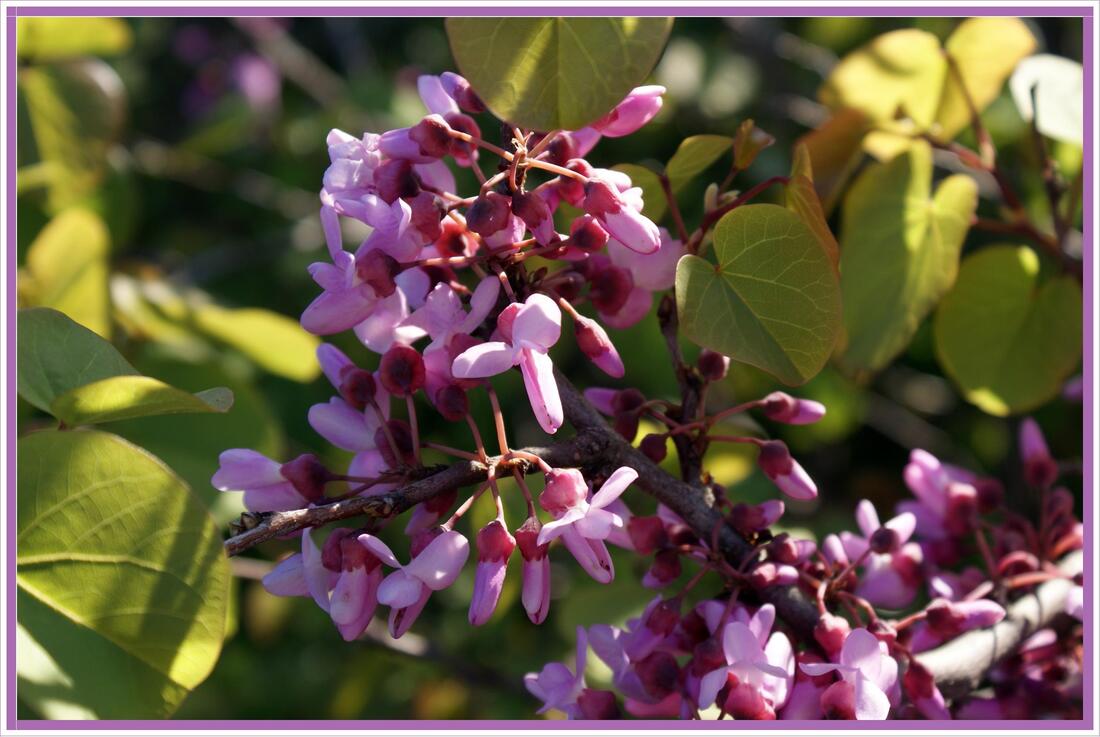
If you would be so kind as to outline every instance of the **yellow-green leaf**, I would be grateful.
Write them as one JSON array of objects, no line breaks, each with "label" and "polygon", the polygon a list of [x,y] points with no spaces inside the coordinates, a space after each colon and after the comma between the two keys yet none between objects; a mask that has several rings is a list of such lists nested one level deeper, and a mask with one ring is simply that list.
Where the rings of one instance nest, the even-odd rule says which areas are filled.
[{"label": "yellow-green leaf", "polygon": [[648,17],[575,17],[533,18],[451,17],[445,22],[452,52],[459,69],[492,112],[504,121],[533,130],[580,129],[606,114],[649,74],[661,53],[672,24],[672,18]]},{"label": "yellow-green leaf", "polygon": [[954,73],[947,74],[936,120],[938,127],[937,135],[949,141],[970,124],[971,118],[970,108],[963,93],[964,86],[975,109],[980,112],[996,99],[1008,78],[1019,62],[1035,50],[1036,41],[1026,24],[1018,18],[1006,17],[981,17],[964,20],[945,42],[945,50],[954,61],[962,80],[963,87]]},{"label": "yellow-green leaf", "polygon": [[206,390],[193,394],[178,389],[153,378],[142,376],[117,376],[99,380],[73,389],[56,397],[50,405],[50,413],[69,426],[102,423],[155,415],[197,413],[226,413],[233,404],[233,393],[224,387]]},{"label": "yellow-green leaf", "polygon": [[886,163],[871,164],[852,186],[844,202],[841,224],[841,286],[843,295],[845,332],[839,355],[840,365],[851,374],[880,370],[906,347],[920,324],[954,282],[958,268],[959,253],[977,203],[977,185],[968,175],[948,176],[932,194],[932,154],[928,145],[918,141],[907,152]]},{"label": "yellow-green leaf", "polygon": [[196,306],[192,315],[193,323],[198,330],[239,350],[259,366],[272,373],[300,382],[310,382],[320,374],[320,368],[315,356],[320,340],[306,331],[295,320],[267,310],[250,308],[230,309],[211,304]]},{"label": "yellow-green leaf", "polygon": [[695,135],[683,140],[667,164],[666,175],[674,192],[680,191],[683,187],[722,157],[732,153],[733,139],[727,136],[713,135]]},{"label": "yellow-green leaf", "polygon": [[801,143],[796,146],[793,159],[791,175],[785,190],[786,205],[791,211],[795,212],[810,229],[836,269],[839,264],[839,246],[827,223],[823,207],[814,188],[812,163],[807,147]]},{"label": "yellow-green leaf", "polygon": [[18,481],[16,581],[19,588],[17,673],[20,698],[45,717],[149,718],[169,716],[189,690],[201,683],[213,668],[224,638],[229,577],[228,565],[213,520],[178,477],[152,455],[112,434],[87,431],[47,431],[26,436],[18,441]]},{"label": "yellow-green leaf", "polygon": [[108,275],[107,256],[109,248],[109,237],[106,227],[98,216],[84,209],[74,208],[65,211],[50,221],[30,245],[26,255],[26,268],[31,280],[30,284],[34,297],[33,305],[53,308],[63,312],[77,322],[104,337],[110,338],[110,321],[107,283]]},{"label": "yellow-green leaf", "polygon": [[745,170],[750,166],[762,150],[774,144],[775,138],[761,129],[757,128],[753,120],[749,119],[742,122],[733,140],[734,164],[739,170]]},{"label": "yellow-green leaf", "polygon": [[862,158],[861,146],[869,124],[867,117],[859,110],[848,108],[837,112],[818,128],[802,136],[796,143],[796,150],[804,145],[812,165],[814,185],[826,213],[831,212],[839,198],[840,193]]},{"label": "yellow-green leaf", "polygon": [[963,260],[955,287],[944,298],[934,317],[935,346],[940,363],[968,400],[990,414],[1001,415],[1030,411],[1057,396],[1064,382],[1078,366],[1082,350],[1082,293],[1076,279],[1065,274],[1043,279],[1038,258],[1032,249],[1007,245],[987,247]]},{"label": "yellow-green leaf", "polygon": [[132,34],[128,23],[121,18],[103,17],[20,17],[17,21],[16,53],[21,60],[41,62],[80,56],[103,56],[119,54],[129,49],[132,43]]},{"label": "yellow-green leaf", "polygon": [[702,346],[763,369],[785,383],[795,385],[806,382],[821,370],[833,350],[841,324],[840,290],[835,269],[812,231],[797,214],[778,205],[761,204],[738,207],[723,217],[714,230],[716,265],[692,254],[682,257],[677,267],[676,290],[680,324],[685,335]]}]

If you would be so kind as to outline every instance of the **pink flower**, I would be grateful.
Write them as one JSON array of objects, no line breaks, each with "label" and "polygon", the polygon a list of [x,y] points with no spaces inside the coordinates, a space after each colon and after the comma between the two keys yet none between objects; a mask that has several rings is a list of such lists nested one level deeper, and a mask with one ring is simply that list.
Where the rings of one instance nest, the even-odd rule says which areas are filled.
[{"label": "pink flower", "polygon": [[498,320],[498,329],[505,341],[492,341],[471,347],[457,357],[452,366],[452,373],[456,378],[467,379],[482,378],[501,373],[516,365],[520,366],[528,396],[539,424],[547,433],[555,433],[563,421],[563,411],[553,370],[553,364],[547,352],[560,336],[561,322],[560,310],[553,300],[542,294],[533,294],[520,306],[512,312],[504,311]]},{"label": "pink flower", "polygon": [[855,517],[863,537],[842,531],[840,538],[848,559],[857,560],[866,553],[857,593],[873,604],[894,609],[903,607],[910,603],[916,594],[921,580],[918,569],[923,557],[919,545],[908,542],[915,528],[916,520],[911,513],[902,513],[882,524],[872,503],[863,499],[857,506]]},{"label": "pink flower", "polygon": [[1002,606],[993,601],[986,599],[951,602],[941,598],[933,600],[926,608],[925,620],[914,625],[909,647],[914,652],[920,652],[931,649],[970,630],[989,627],[1003,620],[1006,614]]},{"label": "pink flower", "polygon": [[621,194],[615,185],[605,179],[593,176],[585,186],[584,208],[587,213],[595,217],[612,238],[618,241],[628,248],[642,254],[650,254],[658,251],[661,246],[661,237],[658,227],[641,213],[641,204],[640,191],[636,193],[631,190]]},{"label": "pink flower", "polygon": [[540,545],[559,537],[584,569],[596,580],[607,584],[614,578],[614,568],[604,542],[615,528],[622,528],[624,524],[620,516],[605,509],[637,478],[637,471],[628,467],[621,467],[612,474],[589,502],[586,498],[587,486],[580,472],[575,469],[556,469],[547,473],[546,486],[539,500],[543,508],[555,515],[555,520],[543,526],[537,539]]},{"label": "pink flower", "polygon": [[460,297],[449,285],[441,282],[429,293],[423,305],[404,320],[403,325],[419,328],[431,338],[431,342],[425,349],[425,353],[443,348],[455,334],[469,334],[482,323],[496,304],[500,289],[500,282],[496,277],[490,276],[480,281],[471,298],[469,313],[463,307]]},{"label": "pink flower", "polygon": [[453,530],[436,530],[420,532],[412,539],[413,558],[407,566],[401,564],[387,545],[377,537],[369,534],[359,535],[358,540],[384,563],[395,570],[384,579],[378,589],[378,602],[390,607],[389,627],[391,636],[397,638],[406,632],[425,605],[431,593],[449,587],[454,581],[469,556],[469,545],[465,537]]},{"label": "pink flower", "polygon": [[1045,439],[1037,422],[1033,418],[1027,417],[1021,423],[1019,429],[1019,450],[1024,466],[1024,476],[1028,483],[1037,488],[1048,488],[1058,479],[1058,465],[1051,455]]},{"label": "pink flower", "polygon": [[726,685],[731,673],[739,683],[746,684],[757,690],[774,711],[785,704],[794,680],[795,657],[789,640],[783,633],[770,633],[775,617],[773,605],[765,604],[747,621],[734,621],[727,624],[722,632],[722,648],[726,664],[707,673],[700,680],[698,704],[701,708],[714,703],[720,690]]},{"label": "pink flower", "polygon": [[576,314],[574,318],[575,322],[575,334],[578,345],[586,356],[599,368],[613,378],[621,378],[625,372],[624,364],[617,350],[604,329],[598,322],[589,318]]},{"label": "pink flower", "polygon": [[896,689],[898,678],[898,663],[888,655],[887,646],[863,627],[850,632],[839,654],[839,663],[803,663],[799,665],[803,672],[811,676],[819,676],[836,671],[842,680],[827,689],[822,696],[823,705],[828,700],[830,708],[825,709],[826,714],[862,720],[882,720],[887,718],[892,703],[888,693]]},{"label": "pink flower", "polygon": [[777,391],[770,394],[763,399],[761,407],[765,416],[775,421],[793,425],[799,425],[815,423],[825,415],[826,409],[824,405],[817,401],[795,398],[786,393]]},{"label": "pink flower", "polygon": [[626,136],[636,131],[652,119],[662,107],[662,96],[666,91],[665,87],[658,85],[648,85],[635,88],[611,112],[590,126],[603,135],[612,138]]},{"label": "pink flower", "polygon": [[541,524],[537,518],[532,515],[515,531],[515,538],[523,559],[523,577],[521,601],[530,620],[535,624],[540,624],[547,618],[550,601],[550,566],[548,556],[548,545],[537,543]]},{"label": "pink flower", "polygon": [[247,449],[229,449],[219,455],[219,468],[210,481],[220,491],[243,491],[245,507],[253,512],[263,512],[299,509],[319,500],[323,495],[323,483],[319,486],[291,473],[294,467],[290,464],[281,464],[253,450]]},{"label": "pink flower", "polygon": [[469,612],[470,625],[478,626],[486,623],[492,615],[499,601],[505,578],[508,560],[516,546],[516,539],[507,531],[501,519],[495,519],[482,528],[477,534],[478,561],[475,577],[474,591]]},{"label": "pink flower", "polygon": [[817,498],[817,486],[799,463],[792,458],[786,445],[781,440],[762,441],[757,462],[762,471],[771,479],[782,492],[795,499],[807,500]]},{"label": "pink flower", "polygon": [[546,664],[539,673],[528,673],[524,678],[524,683],[529,692],[544,703],[537,713],[542,714],[554,708],[563,711],[573,719],[581,715],[576,702],[585,686],[584,675],[587,656],[587,636],[584,628],[578,625],[577,630],[576,657],[575,670],[571,671],[563,662],[553,662]]},{"label": "pink flower", "polygon": [[903,477],[908,487],[917,498],[916,502],[904,501],[896,505],[899,511],[913,513],[916,521],[916,530],[924,539],[939,540],[967,533],[971,528],[972,520],[977,509],[978,493],[974,485],[978,480],[976,475],[962,468],[944,463],[931,454],[921,449],[914,449],[910,455],[910,460],[903,472]]}]

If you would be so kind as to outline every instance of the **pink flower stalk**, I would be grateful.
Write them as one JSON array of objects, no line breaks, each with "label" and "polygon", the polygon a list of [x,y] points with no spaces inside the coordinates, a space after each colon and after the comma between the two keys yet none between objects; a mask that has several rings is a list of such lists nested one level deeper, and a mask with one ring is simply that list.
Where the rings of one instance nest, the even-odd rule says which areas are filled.
[{"label": "pink flower stalk", "polygon": [[887,647],[864,627],[852,631],[845,641],[840,653],[838,663],[801,663],[800,667],[805,674],[819,676],[836,671],[840,676],[841,680],[829,687],[822,696],[822,705],[826,715],[844,719],[877,720],[887,719],[891,706],[889,693],[896,690],[898,679],[898,663],[888,655]]},{"label": "pink flower stalk", "polygon": [[457,577],[469,555],[468,540],[456,531],[436,529],[419,533],[412,540],[413,557],[409,565],[402,565],[387,545],[377,537],[365,533],[358,537],[359,542],[384,563],[395,570],[382,581],[377,593],[379,603],[391,607],[389,626],[391,636],[397,638],[406,632],[425,605],[431,593],[449,587]]},{"label": "pink flower stalk", "polygon": [[538,544],[546,544],[559,537],[584,569],[596,580],[607,584],[614,578],[614,568],[604,542],[614,528],[622,528],[625,524],[620,516],[604,509],[618,498],[637,477],[637,471],[628,467],[621,467],[612,474],[590,501],[586,500],[587,486],[580,472],[575,469],[555,469],[547,473],[546,486],[539,500],[542,507],[556,516],[555,520],[543,526],[538,537]]},{"label": "pink flower stalk", "polygon": [[661,109],[666,88],[659,85],[648,85],[635,88],[610,112],[591,126],[602,135],[612,138],[625,136],[635,132],[651,120]]},{"label": "pink flower stalk", "polygon": [[478,561],[475,577],[474,591],[469,611],[470,625],[479,626],[486,623],[495,611],[503,588],[508,560],[516,546],[516,540],[507,530],[501,519],[495,519],[482,528],[477,534]]},{"label": "pink flower stalk", "polygon": [[210,481],[216,489],[226,492],[244,491],[244,506],[252,512],[284,511],[303,508],[323,497],[323,488],[328,475],[313,456],[302,456],[294,463],[281,464],[253,450],[247,449],[229,449],[219,455],[219,468]]},{"label": "pink flower stalk", "polygon": [[762,471],[771,479],[782,492],[794,499],[807,500],[817,498],[817,486],[799,463],[793,459],[785,443],[776,440],[762,442],[757,462]]},{"label": "pink flower stalk", "polygon": [[542,294],[533,294],[513,312],[504,311],[498,320],[498,329],[505,340],[488,342],[468,348],[453,361],[452,372],[455,377],[465,379],[483,378],[501,373],[516,365],[520,366],[528,396],[539,425],[548,433],[554,434],[563,422],[563,411],[553,370],[553,364],[547,352],[560,338],[561,316],[560,310],[553,300]]},{"label": "pink flower stalk", "polygon": [[700,681],[698,703],[701,708],[715,703],[720,690],[725,687],[732,674],[740,684],[746,684],[757,691],[772,710],[779,710],[786,702],[794,680],[795,656],[789,640],[783,633],[770,633],[775,617],[773,605],[765,604],[746,621],[730,621],[722,630],[722,648],[725,664],[705,674]]},{"label": "pink flower stalk", "polygon": [[625,246],[642,254],[650,254],[658,251],[661,245],[661,239],[658,227],[641,213],[640,192],[625,196],[611,183],[604,179],[592,177],[585,186],[584,208],[587,213],[595,217],[610,235]]},{"label": "pink flower stalk", "polygon": [[1019,450],[1024,466],[1024,477],[1030,485],[1037,488],[1049,488],[1058,478],[1058,465],[1051,455],[1043,434],[1037,422],[1033,418],[1027,417],[1021,423],[1019,429]]},{"label": "pink flower stalk", "polygon": [[784,392],[777,391],[770,394],[762,400],[762,411],[769,419],[787,424],[796,425],[812,424],[824,417],[826,410],[825,406],[819,402],[792,397]]},{"label": "pink flower stalk", "polygon": [[918,569],[923,557],[919,544],[908,542],[915,529],[916,519],[911,513],[902,513],[882,524],[872,503],[863,499],[857,506],[855,517],[863,537],[843,531],[840,536],[847,558],[854,561],[866,555],[856,593],[874,604],[894,609],[906,606],[916,595],[921,578]]},{"label": "pink flower stalk", "polygon": [[550,567],[548,555],[548,544],[539,544],[538,540],[541,524],[537,517],[531,516],[515,531],[515,538],[523,559],[521,602],[530,620],[535,624],[541,624],[547,618],[550,602]]},{"label": "pink flower stalk", "polygon": [[576,702],[585,686],[584,673],[586,665],[588,644],[586,630],[578,625],[576,633],[576,655],[575,670],[571,670],[562,662],[547,663],[539,673],[528,673],[524,678],[524,683],[530,693],[544,703],[536,713],[542,714],[554,708],[563,711],[571,718],[578,718],[581,714]]}]

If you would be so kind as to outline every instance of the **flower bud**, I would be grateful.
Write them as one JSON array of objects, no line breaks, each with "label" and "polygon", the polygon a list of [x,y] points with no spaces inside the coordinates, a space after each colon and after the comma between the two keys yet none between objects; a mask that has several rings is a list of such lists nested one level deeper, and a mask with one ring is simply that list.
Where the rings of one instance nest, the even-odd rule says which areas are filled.
[{"label": "flower bud", "polygon": [[469,405],[466,391],[456,384],[452,383],[446,385],[436,393],[434,400],[436,408],[445,419],[450,422],[458,422],[463,420],[469,412]]},{"label": "flower bud", "polygon": [[707,348],[701,351],[697,360],[697,366],[704,379],[711,382],[720,381],[727,375],[730,363],[730,358]]},{"label": "flower bud", "polygon": [[821,696],[820,704],[825,719],[850,720],[856,719],[855,702],[855,689],[849,682],[841,680],[830,685]]},{"label": "flower bud", "polygon": [[666,651],[656,651],[643,658],[633,665],[643,687],[648,695],[657,700],[662,699],[679,689],[680,679],[680,668],[674,656]]},{"label": "flower bud", "polygon": [[400,198],[414,197],[420,190],[420,185],[413,171],[411,163],[405,159],[389,159],[380,164],[374,171],[373,181],[380,197],[390,205]]},{"label": "flower bud", "polygon": [[869,546],[872,552],[878,554],[887,554],[895,552],[899,549],[901,542],[900,537],[896,531],[887,527],[881,527],[872,533],[868,540]]},{"label": "flower bud", "polygon": [[[563,200],[576,207],[581,207],[585,201],[586,193],[585,184],[572,177],[560,176],[557,188]],[[589,178],[593,173],[593,168],[586,160],[579,158],[574,158],[563,164],[565,168]]]},{"label": "flower bud", "polygon": [[762,442],[757,464],[782,492],[793,498],[805,500],[816,498],[817,494],[816,485],[804,470],[790,455],[788,448],[782,441],[773,440]]},{"label": "flower bud", "polygon": [[656,515],[650,516],[634,516],[626,523],[627,530],[636,552],[641,555],[648,555],[668,545],[668,535],[663,521]]},{"label": "flower bud", "polygon": [[[481,131],[475,120],[467,115],[460,113],[448,113],[445,117],[446,124],[452,129],[479,139],[481,138]],[[477,159],[477,149],[475,144],[452,137],[450,138],[449,153],[462,165],[467,165],[469,159]]]},{"label": "flower bud", "polygon": [[1058,474],[1057,464],[1051,455],[1041,429],[1034,419],[1029,417],[1022,421],[1019,430],[1019,447],[1024,466],[1024,476],[1028,484],[1036,488],[1044,489],[1049,487],[1056,481]]},{"label": "flower bud", "polygon": [[974,486],[977,493],[977,506],[980,513],[987,514],[999,509],[1003,503],[1004,499],[1004,489],[1003,485],[999,480],[991,478],[982,478],[975,481]]},{"label": "flower bud", "polygon": [[385,298],[393,295],[396,289],[395,277],[401,272],[400,263],[390,255],[379,249],[373,249],[360,256],[356,262],[356,272],[360,280],[370,286],[378,297]]},{"label": "flower bud", "polygon": [[550,601],[550,566],[548,556],[548,544],[539,545],[537,541],[542,525],[536,517],[529,517],[515,532],[515,539],[524,561],[522,569],[523,577],[521,601],[530,620],[535,624],[540,624],[546,619]]},{"label": "flower bud", "polygon": [[432,114],[425,117],[418,123],[410,128],[408,135],[410,140],[417,144],[422,155],[434,159],[442,158],[450,152],[452,141],[450,134],[451,127],[444,118],[436,114]]},{"label": "flower bud", "polygon": [[679,554],[672,550],[660,550],[655,554],[653,563],[643,578],[643,586],[656,589],[662,588],[678,578],[682,572],[682,567]]},{"label": "flower bud", "polygon": [[666,91],[664,87],[659,85],[648,85],[634,88],[620,103],[601,119],[591,125],[604,136],[615,138],[628,135],[636,131],[652,119],[662,107],[663,100],[662,96]]},{"label": "flower bud", "polygon": [[510,199],[504,195],[493,191],[489,191],[479,196],[469,208],[466,215],[467,227],[472,231],[484,237],[488,237],[500,231],[508,225],[511,215]]},{"label": "flower bud", "polygon": [[377,390],[377,384],[373,376],[370,372],[350,365],[346,370],[341,372],[340,379],[339,392],[344,401],[357,410],[364,410],[374,400]]},{"label": "flower bud", "polygon": [[659,463],[663,461],[667,455],[667,445],[668,435],[661,433],[648,433],[641,441],[639,448],[645,456],[655,463]]},{"label": "flower bud", "polygon": [[776,536],[768,545],[769,556],[778,562],[790,565],[797,563],[799,559],[799,547],[797,543],[788,533],[784,532]]},{"label": "flower bud", "polygon": [[818,421],[825,415],[826,409],[824,405],[815,401],[795,398],[783,392],[774,392],[764,398],[761,408],[766,417],[775,421],[795,425],[811,424]]},{"label": "flower bud", "polygon": [[958,536],[968,535],[977,525],[978,507],[977,490],[970,484],[956,482],[948,484],[947,493],[946,513],[944,517],[944,525],[947,531],[953,535]]},{"label": "flower bud", "polygon": [[516,547],[516,540],[507,530],[500,519],[495,519],[480,530],[477,535],[478,562],[475,575],[475,584],[469,612],[470,625],[479,626],[487,622],[496,608],[501,594],[507,568],[507,561]]},{"label": "flower bud", "polygon": [[636,412],[646,401],[645,396],[638,390],[634,388],[627,388],[617,392],[612,400],[612,409],[614,413]]},{"label": "flower bud", "polygon": [[310,502],[316,502],[323,498],[325,485],[332,480],[332,473],[312,454],[304,454],[291,461],[282,465],[280,469],[280,474],[291,483],[299,494]]},{"label": "flower bud", "polygon": [[770,705],[766,702],[758,689],[749,683],[740,681],[731,671],[727,677],[727,685],[718,693],[718,702],[722,704],[722,709],[735,719],[754,720],[773,720],[777,717]]},{"label": "flower bud", "polygon": [[533,192],[513,192],[511,203],[512,213],[526,224],[540,245],[548,245],[555,235],[553,219],[553,214],[543,197]]},{"label": "flower bud", "polygon": [[570,244],[579,249],[591,253],[598,251],[606,245],[609,239],[608,233],[592,215],[584,214],[573,221],[570,228]]},{"label": "flower bud", "polygon": [[575,334],[578,345],[583,353],[599,368],[613,378],[621,378],[626,371],[621,358],[605,330],[595,321],[581,315],[575,315]]},{"label": "flower bud", "polygon": [[464,225],[451,218],[447,218],[442,221],[441,234],[435,241],[434,245],[440,256],[447,257],[470,256],[476,251],[478,246],[477,242]]},{"label": "flower bud", "polygon": [[711,635],[697,644],[692,651],[692,659],[689,671],[694,675],[700,677],[727,664],[721,639],[716,635]]},{"label": "flower bud", "polygon": [[427,191],[422,191],[410,200],[411,212],[411,224],[427,241],[433,242],[442,236],[442,220],[447,212],[441,198]]},{"label": "flower bud", "polygon": [[444,72],[440,77],[440,81],[444,89],[462,110],[473,114],[484,112],[485,108],[483,103],[465,78],[453,72]]},{"label": "flower bud", "polygon": [[609,264],[605,267],[594,271],[589,278],[590,287],[589,298],[594,306],[602,313],[606,315],[613,315],[619,312],[626,303],[634,287],[633,279],[627,270]]},{"label": "flower bud", "polygon": [[827,653],[831,655],[840,651],[851,630],[850,624],[843,618],[825,611],[814,628],[814,638]]},{"label": "flower bud", "polygon": [[321,548],[321,560],[323,567],[331,571],[338,572],[343,570],[343,551],[342,542],[354,533],[350,528],[338,527],[332,531]]},{"label": "flower bud", "polygon": [[423,387],[425,380],[425,368],[422,356],[414,349],[405,345],[395,344],[383,355],[379,367],[379,377],[383,385],[388,392],[396,396],[410,396]]},{"label": "flower bud", "polygon": [[540,507],[553,514],[560,514],[578,505],[586,499],[588,491],[587,485],[580,471],[576,469],[568,468],[564,469],[553,469],[545,474],[546,480],[544,489],[539,498]]},{"label": "flower bud", "polygon": [[577,156],[578,146],[574,135],[568,131],[562,131],[554,137],[554,138],[545,149],[545,154],[539,158],[544,158],[548,162],[560,166],[566,165],[569,161]]},{"label": "flower bud", "polygon": [[591,720],[607,720],[622,718],[614,693],[610,691],[584,688],[577,698],[577,705],[583,718]]}]

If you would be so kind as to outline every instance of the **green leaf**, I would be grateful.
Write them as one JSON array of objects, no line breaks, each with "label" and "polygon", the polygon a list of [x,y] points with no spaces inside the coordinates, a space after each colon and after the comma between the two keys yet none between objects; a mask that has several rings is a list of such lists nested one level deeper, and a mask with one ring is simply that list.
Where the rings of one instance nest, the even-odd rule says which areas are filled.
[{"label": "green leaf", "polygon": [[22,60],[40,62],[87,55],[101,56],[119,54],[129,49],[132,43],[132,34],[126,21],[119,18],[103,17],[19,17],[17,24],[17,55]]},{"label": "green leaf", "polygon": [[651,170],[644,166],[632,164],[621,164],[614,167],[614,169],[630,176],[633,184],[643,189],[643,214],[654,222],[659,223],[667,211],[667,199],[660,182],[658,175]]},{"label": "green leaf", "polygon": [[[1011,94],[1022,118],[1027,121],[1035,120],[1036,127],[1042,134],[1058,140],[1080,146],[1083,141],[1083,68],[1080,63],[1066,58],[1047,54],[1039,54],[1023,60],[1013,73],[1009,83]],[[1032,101],[1032,88],[1035,88],[1035,105]]]},{"label": "green leaf", "polygon": [[607,114],[635,87],[642,83],[658,60],[672,25],[672,18],[647,17],[577,17],[533,18],[451,17],[445,21],[452,52],[459,69],[491,111],[500,118],[515,125],[540,131],[580,129]]},{"label": "green leaf", "polygon": [[45,717],[149,718],[169,716],[185,695],[208,676],[219,654],[225,630],[229,570],[213,520],[176,476],[156,458],[114,435],[88,431],[47,431],[26,436],[18,441],[18,501],[16,577],[20,593],[17,665],[19,696]]},{"label": "green leaf", "polygon": [[193,395],[147,376],[115,376],[78,387],[56,397],[51,404],[50,413],[69,426],[109,422],[153,415],[196,413],[223,413],[229,410],[233,402],[232,392],[223,387],[205,390]]},{"label": "green leaf", "polygon": [[678,192],[693,179],[701,174],[722,157],[732,153],[733,139],[727,136],[713,135],[695,135],[683,140],[667,164],[666,175],[674,192]]},{"label": "green leaf", "polygon": [[933,168],[930,146],[919,141],[889,163],[870,165],[850,189],[843,206],[841,229],[841,285],[843,297],[845,334],[839,358],[840,366],[853,375],[881,369],[907,346],[922,321],[952,285],[958,269],[959,253],[977,203],[977,184],[967,175],[954,175],[942,181],[933,195],[931,191]]},{"label": "green leaf", "polygon": [[218,455],[227,448],[242,447],[254,449],[272,459],[286,456],[286,445],[280,421],[265,398],[248,378],[215,362],[192,363],[155,355],[147,350],[135,358],[135,364],[143,373],[175,386],[190,390],[208,386],[226,386],[232,391],[234,399],[233,410],[223,415],[199,414],[147,417],[113,423],[110,430],[150,451],[166,463],[190,485],[193,491],[212,512],[217,522],[223,524],[237,517],[243,510],[242,495],[219,492],[211,486],[210,479],[218,467]]},{"label": "green leaf", "polygon": [[30,245],[26,255],[26,268],[31,280],[34,304],[59,310],[86,327],[104,337],[110,338],[109,303],[107,285],[108,273],[107,258],[109,239],[106,227],[98,216],[84,209],[74,208],[65,211],[50,221]]},{"label": "green leaf", "polygon": [[244,354],[261,368],[294,381],[310,382],[320,374],[320,367],[316,359],[316,350],[321,340],[302,329],[297,320],[263,309],[229,309],[210,304],[196,306],[191,316],[195,327],[207,335],[231,346]]},{"label": "green leaf", "polygon": [[70,390],[105,378],[137,375],[136,371],[111,344],[58,311],[47,308],[33,308],[19,311],[17,319],[18,394],[43,411],[50,412],[50,406],[56,397]]},{"label": "green leaf", "polygon": [[835,66],[819,92],[820,101],[831,109],[856,108],[876,123],[893,120],[900,109],[923,129],[928,127],[935,118],[947,71],[947,64],[941,52],[940,42],[935,35],[918,29],[903,29],[882,34],[864,46],[848,54]]},{"label": "green leaf", "polygon": [[796,144],[793,160],[791,176],[785,190],[787,208],[798,215],[814,234],[822,248],[835,268],[839,266],[839,246],[827,223],[823,207],[814,186],[812,164],[807,147],[803,143]]},{"label": "green leaf", "polygon": [[1056,397],[1063,383],[1077,367],[1082,353],[1082,293],[1074,277],[1062,275],[1041,279],[1039,259],[1031,248],[1011,246],[991,246],[964,259],[954,289],[942,300],[933,322],[936,352],[943,367],[968,400],[990,414],[999,415],[1029,411]]},{"label": "green leaf", "polygon": [[998,97],[1005,82],[1019,62],[1034,51],[1037,42],[1027,26],[1020,18],[1004,17],[981,17],[964,20],[945,42],[945,49],[956,64],[963,85],[952,72],[947,75],[936,119],[939,128],[938,135],[947,140],[952,139],[971,123],[971,113],[966,94],[977,111],[981,112]]},{"label": "green leaf", "polygon": [[733,141],[734,157],[734,164],[738,170],[745,170],[750,166],[762,150],[774,144],[775,140],[773,136],[756,127],[753,120],[749,119],[742,122]]},{"label": "green leaf", "polygon": [[812,165],[814,185],[826,213],[831,212],[838,200],[840,193],[862,158],[862,142],[869,125],[867,117],[860,111],[849,108],[837,112],[818,128],[802,136],[796,143],[796,147],[805,146]]},{"label": "green leaf", "polygon": [[718,266],[692,254],[682,257],[677,267],[676,292],[680,323],[685,334],[700,345],[762,369],[791,385],[802,384],[820,371],[834,348],[841,324],[840,290],[834,267],[812,231],[795,213],[776,205],[758,204],[738,207],[723,217],[714,230],[714,246]]},{"label": "green leaf", "polygon": [[120,79],[114,69],[101,60],[91,58],[43,66],[23,67],[18,72],[19,90],[25,101],[38,157],[50,167],[49,207],[56,212],[84,197],[104,179],[109,148],[119,139],[125,117],[125,93]]}]

